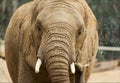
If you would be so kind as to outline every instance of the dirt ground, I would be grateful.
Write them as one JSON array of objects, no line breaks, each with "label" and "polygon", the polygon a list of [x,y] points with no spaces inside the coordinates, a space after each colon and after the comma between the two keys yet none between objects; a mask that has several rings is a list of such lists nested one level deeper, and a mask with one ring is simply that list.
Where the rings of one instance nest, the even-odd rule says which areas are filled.
[{"label": "dirt ground", "polygon": [[[115,67],[116,68],[112,68],[108,70],[100,71],[95,72],[91,73],[91,75],[89,79],[88,83],[120,83],[120,67]],[[0,58],[0,83],[9,83],[7,82],[11,83],[12,83],[12,82],[8,73],[8,72],[5,60],[2,58]],[[4,45],[3,45],[1,46],[0,47],[0,53],[2,56],[3,58],[4,56]],[[107,62],[107,65],[111,64]],[[96,70],[94,67],[93,71]],[[113,67],[115,66],[111,66]]]},{"label": "dirt ground", "polygon": [[[107,71],[101,72],[92,73],[89,79],[88,83],[120,83],[120,68],[115,68],[117,69]],[[8,72],[5,61],[1,59],[0,60],[0,83],[2,82],[2,83],[4,82],[9,83],[7,82],[12,82],[8,73]]]},{"label": "dirt ground", "polygon": [[87,83],[120,83],[120,68],[117,68],[117,69],[105,71],[102,72],[92,73],[89,79],[89,82]]}]

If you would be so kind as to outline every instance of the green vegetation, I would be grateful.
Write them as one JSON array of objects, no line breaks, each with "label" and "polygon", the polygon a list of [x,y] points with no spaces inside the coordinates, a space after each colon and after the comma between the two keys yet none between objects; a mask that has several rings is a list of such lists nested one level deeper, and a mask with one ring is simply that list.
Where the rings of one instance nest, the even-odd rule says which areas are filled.
[{"label": "green vegetation", "polygon": [[0,40],[0,47],[2,43]]},{"label": "green vegetation", "polygon": [[[99,24],[99,45],[104,46],[114,46],[119,47],[120,45],[120,32],[119,34],[120,30],[120,0],[87,0],[97,19]],[[15,8],[16,10],[16,6],[18,7],[24,3],[31,1],[29,0],[15,0],[17,1],[13,0],[0,0],[0,38],[4,39],[4,37],[5,31],[11,16],[14,11]],[[97,56],[99,60],[100,61],[107,60],[116,59],[120,58],[120,52],[102,51],[98,51],[98,56]],[[14,1],[14,5],[13,3]]]},{"label": "green vegetation", "polygon": [[[120,10],[119,12],[120,6],[120,0],[87,0],[95,15],[98,21],[99,25],[99,45],[102,46],[112,46],[119,47],[120,45]],[[103,51],[98,51],[98,56],[97,56],[99,60],[100,61],[107,60],[116,59],[120,58],[120,52]]]},{"label": "green vegetation", "polygon": [[0,0],[0,38],[4,39],[5,32],[9,22],[10,18],[12,15],[15,9],[21,5],[27,2],[32,1],[30,0]]}]

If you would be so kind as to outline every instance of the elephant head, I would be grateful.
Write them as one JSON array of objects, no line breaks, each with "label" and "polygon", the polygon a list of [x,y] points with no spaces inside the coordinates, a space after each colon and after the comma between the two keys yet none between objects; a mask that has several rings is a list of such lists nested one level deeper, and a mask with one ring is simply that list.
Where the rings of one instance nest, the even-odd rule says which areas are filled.
[{"label": "elephant head", "polygon": [[[88,79],[90,72],[92,68],[96,53],[97,53],[98,40],[97,29],[97,22],[95,17],[88,5],[87,6],[86,0],[35,0],[22,6],[16,10],[11,19],[6,32],[5,41],[5,52],[6,60],[9,72],[13,81],[13,83],[86,83]],[[35,73],[34,71],[35,68]]]},{"label": "elephant head", "polygon": [[87,21],[87,17],[86,12],[84,8],[84,5],[78,1],[70,0],[72,1],[67,0],[63,1],[55,0],[52,1],[48,0],[36,0],[33,5],[34,5],[32,11],[31,19],[32,27],[31,32],[35,41],[36,46],[37,54],[36,53],[38,59],[36,65],[36,69],[35,67],[36,72],[39,72],[40,65],[43,64],[44,67],[46,68],[52,82],[53,83],[70,83],[70,80],[72,79],[69,78],[71,73],[69,72],[75,73],[75,69],[74,64],[78,55],[77,54],[77,50],[80,50],[86,37],[86,32],[87,26],[86,28]]}]

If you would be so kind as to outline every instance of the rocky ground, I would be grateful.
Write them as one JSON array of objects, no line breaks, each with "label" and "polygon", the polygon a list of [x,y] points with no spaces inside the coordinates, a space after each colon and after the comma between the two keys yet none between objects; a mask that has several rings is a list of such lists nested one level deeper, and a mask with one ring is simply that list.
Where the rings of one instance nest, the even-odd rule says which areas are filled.
[{"label": "rocky ground", "polygon": [[[120,83],[120,62],[119,61],[111,61],[112,62],[104,62],[95,64],[95,66],[91,75],[88,83]],[[12,82],[8,73],[8,72],[4,56],[5,55],[4,52],[4,41],[2,41],[2,45],[0,47],[0,83],[9,83],[7,82],[11,83]],[[118,62],[119,62],[119,66],[118,63]]]}]

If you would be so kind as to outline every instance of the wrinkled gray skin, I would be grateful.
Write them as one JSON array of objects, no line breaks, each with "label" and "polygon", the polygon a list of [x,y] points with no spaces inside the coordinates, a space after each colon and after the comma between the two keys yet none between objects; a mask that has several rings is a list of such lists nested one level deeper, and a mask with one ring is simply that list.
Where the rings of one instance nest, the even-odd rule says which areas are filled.
[{"label": "wrinkled gray skin", "polygon": [[[76,83],[88,82],[87,81],[90,73],[95,57],[97,50],[98,43],[97,30],[97,22],[93,14],[89,8],[85,0],[34,0],[34,1],[24,5],[17,9],[15,13],[13,15],[11,19],[6,32],[5,41],[5,52],[6,60],[9,72],[12,79],[13,83],[75,83],[75,77],[76,79]],[[90,63],[90,66],[86,68],[82,72],[78,70],[75,75],[71,73],[70,68],[70,64],[73,62],[79,63],[83,64]],[[35,73],[35,65],[38,57],[42,60],[42,65],[38,74]]]}]

